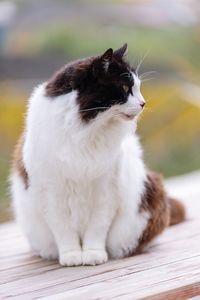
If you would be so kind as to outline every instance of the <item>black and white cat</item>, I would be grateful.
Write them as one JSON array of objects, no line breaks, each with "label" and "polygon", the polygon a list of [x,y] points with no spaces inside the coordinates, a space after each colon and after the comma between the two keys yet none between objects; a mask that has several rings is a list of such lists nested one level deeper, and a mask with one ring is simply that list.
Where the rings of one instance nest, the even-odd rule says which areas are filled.
[{"label": "black and white cat", "polygon": [[140,251],[170,223],[176,223],[184,219],[184,209],[180,203],[175,200],[168,198],[164,190],[159,176],[147,170],[142,159],[142,151],[135,132],[138,117],[144,108],[145,102],[140,90],[140,80],[136,71],[124,60],[127,50],[127,44],[115,51],[109,49],[102,55],[76,61],[66,65],[48,81],[36,88],[29,101],[25,130],[18,143],[16,148],[11,178],[12,194],[17,218],[29,241],[31,246],[41,257],[49,259],[58,258],[61,265],[67,266],[84,265],[94,265],[106,262],[108,257],[117,258],[128,256]]}]

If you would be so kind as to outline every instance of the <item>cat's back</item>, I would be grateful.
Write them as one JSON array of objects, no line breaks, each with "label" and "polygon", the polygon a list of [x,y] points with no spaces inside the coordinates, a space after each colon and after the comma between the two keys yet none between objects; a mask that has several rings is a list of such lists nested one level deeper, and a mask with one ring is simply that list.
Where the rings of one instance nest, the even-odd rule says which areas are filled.
[{"label": "cat's back", "polygon": [[46,83],[44,83],[37,87],[30,98],[26,116],[24,139],[23,154],[24,163],[31,173],[35,168],[35,162],[40,163],[40,169],[42,168],[41,164],[49,168],[52,166],[56,170],[54,163],[56,163],[58,168],[59,160],[62,165],[62,156],[68,156],[67,151],[71,145],[71,139],[73,135],[70,124],[73,122],[73,114],[76,109],[75,100],[76,92],[72,92],[64,96],[60,96],[55,99],[51,98],[46,95]]}]

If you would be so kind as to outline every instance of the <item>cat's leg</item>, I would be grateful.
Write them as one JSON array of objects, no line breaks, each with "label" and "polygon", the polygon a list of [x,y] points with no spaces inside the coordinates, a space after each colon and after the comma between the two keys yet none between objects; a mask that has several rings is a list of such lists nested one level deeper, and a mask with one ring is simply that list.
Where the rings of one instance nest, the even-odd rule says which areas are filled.
[{"label": "cat's leg", "polygon": [[107,246],[108,252],[111,258],[122,258],[127,256],[131,254],[135,250],[138,245],[139,239],[145,228],[148,222],[149,217],[148,213],[144,213],[140,214],[134,212],[134,211],[131,207],[124,209],[120,209],[117,214],[109,231],[107,242]]},{"label": "cat's leg", "polygon": [[27,236],[29,240],[31,247],[35,252],[37,254],[43,258],[49,260],[53,260],[58,259],[58,251],[55,240],[52,233],[46,223],[44,219],[36,212],[36,215],[33,220],[33,214],[31,221],[30,218],[26,222],[26,226],[28,226],[29,227],[25,230],[27,231]]},{"label": "cat's leg", "polygon": [[145,184],[145,189],[141,197],[138,208],[133,215],[134,210],[130,207],[128,210],[122,211],[117,215],[109,233],[107,244],[108,244],[108,250],[111,257],[117,258],[122,257],[136,253],[140,252],[152,242],[169,224],[169,205],[167,197],[160,176],[154,173],[148,172]]},{"label": "cat's leg", "polygon": [[[37,201],[32,193],[31,188],[25,188],[24,182],[22,180],[17,174],[13,174],[11,178],[12,193],[13,203],[14,208],[16,217],[18,222],[30,243],[32,250],[37,254],[46,259],[58,259],[58,253],[55,241],[51,231],[50,230],[47,225],[38,208]],[[38,194],[38,197],[42,196]]]},{"label": "cat's leg", "polygon": [[98,192],[96,195],[94,204],[91,216],[83,238],[82,244],[83,250],[83,265],[94,265],[101,264],[106,262],[108,258],[106,247],[106,241],[108,232],[113,219],[116,212],[116,204],[113,200],[114,198],[105,193],[104,195],[101,190],[101,196],[98,197]]},{"label": "cat's leg", "polygon": [[52,232],[55,239],[59,254],[59,261],[61,265],[66,266],[74,266],[82,264],[82,251],[81,247],[79,234],[71,219],[71,213],[69,205],[68,207],[68,202],[70,195],[67,195],[65,189],[62,189],[62,185],[53,187],[52,184],[45,196],[47,202],[45,206],[44,215],[45,213],[45,219],[48,225]]}]

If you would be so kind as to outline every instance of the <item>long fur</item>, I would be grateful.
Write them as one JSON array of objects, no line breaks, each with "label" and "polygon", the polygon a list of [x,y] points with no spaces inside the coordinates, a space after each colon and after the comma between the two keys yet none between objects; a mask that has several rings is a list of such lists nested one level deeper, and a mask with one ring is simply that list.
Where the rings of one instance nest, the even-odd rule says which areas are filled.
[{"label": "long fur", "polygon": [[[60,264],[68,266],[81,265],[94,265],[106,262],[108,257],[119,258],[135,253],[144,239],[143,234],[147,228],[153,215],[152,211],[157,210],[156,206],[151,209],[147,202],[152,200],[150,192],[146,198],[147,184],[149,180],[147,171],[143,162],[141,147],[135,132],[137,124],[137,117],[142,110],[144,100],[140,92],[140,80],[133,71],[132,76],[134,80],[133,95],[129,95],[125,103],[116,103],[101,113],[93,115],[81,115],[80,106],[80,91],[60,85],[60,81],[55,82],[59,88],[57,94],[52,96],[55,91],[55,86],[45,83],[36,88],[29,101],[25,130],[16,150],[11,178],[13,201],[17,219],[28,239],[33,250],[42,257],[48,259],[59,259]],[[158,231],[159,233],[169,224],[165,223]],[[111,50],[104,58],[104,63],[108,55],[112,55]],[[159,202],[166,201],[167,197],[163,197]],[[169,214],[167,209],[163,214]],[[151,239],[155,236],[151,234]]]}]

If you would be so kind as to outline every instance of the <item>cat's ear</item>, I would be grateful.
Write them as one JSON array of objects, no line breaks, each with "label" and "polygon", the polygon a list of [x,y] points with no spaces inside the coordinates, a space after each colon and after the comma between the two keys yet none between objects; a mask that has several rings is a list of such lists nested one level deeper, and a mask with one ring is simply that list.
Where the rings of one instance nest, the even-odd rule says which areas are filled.
[{"label": "cat's ear", "polygon": [[113,50],[114,49],[110,48],[100,57],[101,63],[105,72],[107,72],[110,64],[112,62],[113,54]]},{"label": "cat's ear", "polygon": [[126,42],[123,46],[115,51],[114,51],[113,55],[115,55],[113,56],[119,59],[123,59],[123,57],[125,57],[128,53],[128,46]]}]

